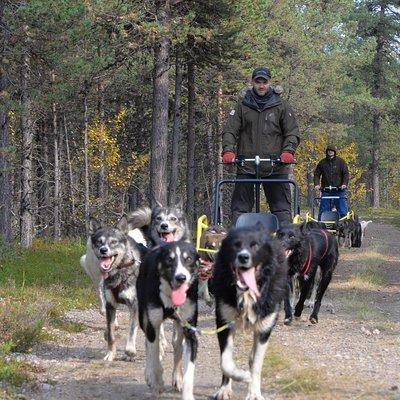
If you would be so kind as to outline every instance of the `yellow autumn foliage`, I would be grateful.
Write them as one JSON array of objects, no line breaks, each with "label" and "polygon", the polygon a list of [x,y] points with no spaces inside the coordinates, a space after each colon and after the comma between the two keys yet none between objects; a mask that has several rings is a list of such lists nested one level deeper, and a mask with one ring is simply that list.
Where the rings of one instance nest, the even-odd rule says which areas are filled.
[{"label": "yellow autumn foliage", "polygon": [[[313,176],[314,170],[318,162],[325,157],[325,152],[329,139],[327,134],[321,134],[315,139],[308,139],[302,141],[296,153],[297,164],[294,172],[295,178],[300,187],[301,193],[307,193],[307,175]],[[365,197],[366,190],[365,183],[360,181],[363,171],[357,164],[358,156],[358,151],[356,143],[335,143],[338,156],[344,159],[348,165],[350,176],[348,191],[349,198],[351,203],[359,201]]]},{"label": "yellow autumn foliage", "polygon": [[109,183],[117,187],[125,187],[129,185],[134,174],[143,169],[148,165],[149,159],[149,154],[139,155],[133,152],[130,156],[130,163],[122,162],[121,152],[118,145],[117,136],[121,132],[123,120],[126,114],[126,110],[124,107],[112,120],[106,123],[97,119],[90,125],[88,131],[89,153],[89,158],[92,171],[96,172],[104,167],[105,176]]}]

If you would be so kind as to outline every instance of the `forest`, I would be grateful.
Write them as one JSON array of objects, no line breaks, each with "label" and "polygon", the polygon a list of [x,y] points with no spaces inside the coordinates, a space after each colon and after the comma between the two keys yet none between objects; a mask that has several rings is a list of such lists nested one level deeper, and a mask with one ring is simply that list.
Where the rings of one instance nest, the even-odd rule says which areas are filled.
[{"label": "forest", "polygon": [[91,215],[113,223],[124,213],[137,207],[156,203],[175,204],[181,199],[191,220],[211,212],[214,184],[226,173],[221,164],[221,138],[226,118],[241,92],[250,84],[251,71],[259,65],[271,69],[273,84],[283,86],[282,95],[294,109],[301,135],[294,175],[301,188],[302,207],[307,208],[312,197],[312,173],[329,140],[337,145],[339,155],[349,163],[351,177],[349,191],[352,204],[359,207],[396,208],[400,203],[399,150],[400,3],[396,0],[318,0],[308,1],[286,0],[106,0],[0,0],[0,242],[16,241],[28,249],[37,236],[54,240],[86,235]]}]

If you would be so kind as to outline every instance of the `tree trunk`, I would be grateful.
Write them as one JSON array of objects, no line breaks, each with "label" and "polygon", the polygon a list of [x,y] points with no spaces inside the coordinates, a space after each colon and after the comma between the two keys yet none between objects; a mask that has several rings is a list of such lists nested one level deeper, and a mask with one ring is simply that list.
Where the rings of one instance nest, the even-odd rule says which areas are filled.
[{"label": "tree trunk", "polygon": [[[188,85],[188,110],[187,133],[187,168],[186,191],[186,211],[190,225],[194,221],[194,204],[195,182],[195,93],[194,70],[194,60],[190,58],[188,61],[187,73]],[[193,44],[193,38],[189,36],[189,49]]]},{"label": "tree trunk", "polygon": [[177,203],[176,193],[178,180],[179,156],[179,152],[181,136],[181,104],[182,82],[183,78],[182,69],[182,65],[179,52],[177,49],[176,55],[176,59],[175,90],[174,107],[173,124],[173,132],[172,149],[171,166],[170,185],[169,200],[169,204],[173,205]]},{"label": "tree trunk", "polygon": [[[53,103],[52,108],[53,119],[53,123],[54,163],[54,206],[53,210],[54,226],[54,240],[57,241],[61,240],[61,220],[60,216],[61,184],[61,175],[59,155],[59,139],[57,123],[57,112],[56,105],[57,104]],[[56,75],[52,74],[52,82],[54,83]]]},{"label": "tree trunk", "polygon": [[40,220],[40,228],[41,226],[40,234],[45,237],[50,237],[50,227],[51,211],[52,207],[51,198],[50,179],[51,181],[50,162],[50,142],[51,136],[50,131],[51,127],[47,126],[47,121],[43,123],[42,134],[38,139],[40,148],[41,159],[39,163],[39,168],[37,168],[38,178],[40,182],[38,194],[38,206],[39,204],[38,216]]},{"label": "tree trunk", "polygon": [[[3,29],[3,32],[0,37],[0,189],[0,238],[6,242],[10,241],[12,236],[11,229],[11,200],[12,196],[11,189],[11,179],[8,162],[9,142],[8,119],[8,107],[7,103],[8,99],[8,95],[7,91],[8,85],[8,79],[5,67],[6,49],[8,42],[8,29]],[[0,2],[0,25],[4,28],[5,22],[4,17],[4,13],[6,5],[5,2]]]},{"label": "tree trunk", "polygon": [[68,169],[69,181],[70,206],[71,219],[71,232],[73,237],[77,236],[76,225],[76,221],[77,223],[75,204],[74,181],[73,169],[71,160],[69,142],[68,131],[66,118],[64,113],[63,120],[64,124],[65,140],[66,152]]},{"label": "tree trunk", "polygon": [[[32,210],[32,203],[33,191],[32,187],[33,173],[33,165],[32,160],[34,131],[31,113],[30,82],[30,56],[28,48],[24,47],[21,62],[21,120],[22,142],[22,160],[21,183],[20,224],[20,239],[22,247],[28,248],[31,247],[33,239],[34,218]],[[26,37],[28,36],[28,29],[25,25],[24,30]]]},{"label": "tree trunk", "polygon": [[[105,201],[106,196],[105,191],[105,167],[103,163],[99,170],[97,173],[97,196],[99,200],[99,206],[101,209]],[[99,121],[102,127],[105,125],[104,100],[104,90],[103,83],[100,81],[98,84],[98,109]],[[104,160],[104,148],[100,148],[100,157]],[[99,57],[101,56],[100,47],[98,47],[98,53]]]},{"label": "tree trunk", "polygon": [[[216,162],[218,166],[216,172],[216,180],[217,182],[222,180],[224,171],[223,170],[223,166],[220,162],[220,158],[222,153],[222,144],[223,122],[224,117],[223,108],[223,90],[221,86],[223,81],[223,77],[221,73],[218,76],[218,81],[220,85],[217,90],[217,104],[218,108],[217,115],[217,149]],[[221,190],[220,197],[220,204],[213,204],[213,208],[219,207],[219,214],[222,221],[223,218],[223,206],[222,208],[223,200],[223,193]],[[218,221],[213,221],[214,224]],[[213,190],[215,190],[215,186]],[[213,213],[214,216],[214,210]]]},{"label": "tree trunk", "polygon": [[[207,203],[209,206],[208,212],[210,216],[212,212],[212,207],[213,199],[212,197],[215,185],[216,173],[215,150],[215,137],[213,129],[213,123],[211,115],[208,110],[206,113],[206,119],[207,141],[207,153],[209,156],[207,163],[208,163],[208,167],[206,173],[208,176],[208,181],[205,182],[207,186]],[[211,109],[211,105],[209,103],[209,99],[205,99],[207,100],[206,109],[209,110]]]},{"label": "tree trunk", "polygon": [[[371,149],[372,157],[371,169],[372,177],[372,206],[375,208],[380,208],[380,202],[379,175],[380,158],[379,156],[380,138],[381,112],[379,109],[375,109],[373,113],[372,128],[372,151]],[[382,22],[377,24],[376,29],[376,50],[373,67],[373,97],[378,99],[382,97],[383,80],[384,76],[383,68],[384,46],[384,31],[383,33],[385,14],[385,5],[380,5],[380,18]]]},{"label": "tree trunk", "polygon": [[89,166],[88,143],[88,130],[89,126],[88,117],[87,95],[87,91],[85,88],[84,99],[84,165],[85,173],[84,177],[85,181],[85,208],[84,206],[85,214],[85,226],[86,234],[89,235],[89,229],[90,207],[90,193],[89,170]]},{"label": "tree trunk", "polygon": [[[151,146],[150,175],[150,197],[152,206],[159,202],[166,205],[167,197],[167,178],[166,180],[168,125],[168,102],[169,64],[170,39],[165,33],[161,33],[154,46],[154,66],[153,89],[153,102],[152,123]],[[169,2],[164,0],[156,0],[155,4],[158,23],[163,30],[168,28],[170,20]]]},{"label": "tree trunk", "polygon": [[133,185],[129,186],[127,194],[127,201],[128,211],[132,211],[136,209],[138,207],[139,201],[139,191],[137,187]]}]

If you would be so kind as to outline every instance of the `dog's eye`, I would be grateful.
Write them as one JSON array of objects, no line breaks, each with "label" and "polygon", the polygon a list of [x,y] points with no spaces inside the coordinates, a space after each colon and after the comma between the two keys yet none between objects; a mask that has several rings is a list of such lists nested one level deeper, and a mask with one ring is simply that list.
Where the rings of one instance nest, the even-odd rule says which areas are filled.
[{"label": "dog's eye", "polygon": [[157,216],[156,219],[157,221],[161,221],[162,219],[162,217],[161,216]]},{"label": "dog's eye", "polygon": [[177,218],[175,216],[171,216],[170,219],[170,221],[174,221],[173,222],[177,221]]},{"label": "dog's eye", "polygon": [[193,259],[189,256],[185,258],[185,262],[190,263],[192,260]]},{"label": "dog's eye", "polygon": [[234,247],[237,248],[241,248],[242,246],[242,242],[241,241],[237,241],[234,243]]},{"label": "dog's eye", "polygon": [[250,249],[257,250],[258,246],[259,247],[257,242],[253,241],[255,242],[251,242],[250,246],[252,248]]},{"label": "dog's eye", "polygon": [[288,234],[288,237],[291,238],[295,237],[294,232],[293,234],[292,232]]}]

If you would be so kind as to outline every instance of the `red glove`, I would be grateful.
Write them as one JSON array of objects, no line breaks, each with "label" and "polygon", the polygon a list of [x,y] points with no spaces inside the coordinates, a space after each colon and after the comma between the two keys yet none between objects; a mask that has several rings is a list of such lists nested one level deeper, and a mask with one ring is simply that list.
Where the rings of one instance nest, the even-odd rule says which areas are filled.
[{"label": "red glove", "polygon": [[294,162],[294,155],[292,153],[285,151],[280,155],[281,162],[284,163],[289,164]]},{"label": "red glove", "polygon": [[233,162],[235,158],[235,153],[231,151],[225,151],[222,156],[222,160],[224,164],[229,164]]}]

